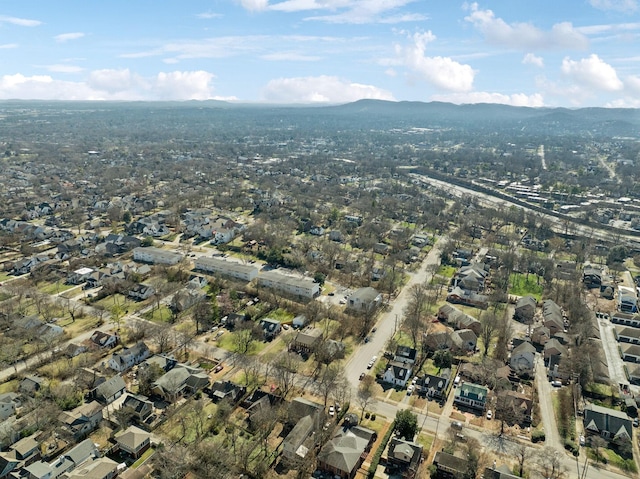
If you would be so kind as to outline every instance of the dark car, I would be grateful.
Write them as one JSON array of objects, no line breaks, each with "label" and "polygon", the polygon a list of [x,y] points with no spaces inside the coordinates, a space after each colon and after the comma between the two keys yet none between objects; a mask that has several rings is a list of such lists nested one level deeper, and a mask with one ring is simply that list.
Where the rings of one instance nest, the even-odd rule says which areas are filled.
[{"label": "dark car", "polygon": [[364,372],[360,374],[359,379],[360,380],[362,380],[365,376],[366,375]]}]

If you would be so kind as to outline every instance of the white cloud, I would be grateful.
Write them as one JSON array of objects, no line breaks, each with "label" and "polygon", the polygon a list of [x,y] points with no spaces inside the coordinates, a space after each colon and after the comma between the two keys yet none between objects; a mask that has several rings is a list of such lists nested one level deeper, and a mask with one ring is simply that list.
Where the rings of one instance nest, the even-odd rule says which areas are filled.
[{"label": "white cloud", "polygon": [[529,23],[515,23],[509,24],[502,19],[496,17],[492,10],[480,10],[477,3],[469,5],[470,14],[464,19],[473,24],[484,36],[487,42],[510,48],[529,50],[536,49],[557,49],[561,48],[584,49],[588,46],[588,39],[568,22],[554,24],[550,31],[544,31]]},{"label": "white cloud", "polygon": [[595,53],[578,61],[571,60],[567,57],[563,59],[561,70],[563,74],[567,76],[580,85],[596,90],[613,91],[618,91],[623,89],[623,83],[618,77],[614,68],[602,60]]},{"label": "white cloud", "polygon": [[536,54],[531,53],[527,53],[524,57],[522,61],[523,64],[529,64],[542,68],[544,67],[544,62],[543,58],[535,55]]},{"label": "white cloud", "polygon": [[63,43],[68,41],[75,40],[81,38],[85,36],[85,34],[81,32],[73,32],[69,33],[66,33],[57,35],[53,37],[57,43]]},{"label": "white cloud", "polygon": [[435,101],[441,101],[459,104],[488,103],[497,103],[515,106],[538,107],[545,106],[542,94],[536,93],[531,95],[521,94],[517,94],[507,95],[499,93],[485,92],[464,92],[462,93],[457,93],[434,95],[431,99]]},{"label": "white cloud", "polygon": [[408,13],[388,14],[417,0],[286,0],[269,5],[270,10],[289,12],[328,10],[333,13],[325,15],[317,15],[305,18],[305,20],[339,24],[356,24],[379,23],[392,24],[428,20],[428,16],[421,13]]},{"label": "white cloud", "polygon": [[640,97],[640,76],[629,76],[624,79],[625,91],[628,91],[636,96]]},{"label": "white cloud", "polygon": [[15,17],[0,15],[0,24],[7,23],[19,26],[33,27],[38,26],[42,24],[42,22],[37,20],[19,18]]},{"label": "white cloud", "polygon": [[18,48],[18,44],[14,43],[9,43],[11,44],[0,44],[0,49],[13,49]]},{"label": "white cloud", "polygon": [[251,35],[246,36],[228,36],[195,40],[187,39],[165,44],[157,48],[145,51],[131,53],[121,54],[120,58],[143,58],[162,55],[173,55],[174,59],[178,60],[200,58],[225,58],[244,53],[259,51],[270,38],[269,36]]},{"label": "white cloud", "polygon": [[366,98],[369,99],[394,100],[393,95],[389,92],[373,86],[350,82],[334,76],[328,76],[309,77],[283,78],[271,80],[264,88],[261,95],[263,100],[274,103],[344,103]]},{"label": "white cloud", "polygon": [[200,19],[210,19],[219,18],[223,16],[222,14],[210,12],[205,12],[203,13],[197,14],[196,17]]},{"label": "white cloud", "polygon": [[249,11],[261,11],[266,9],[269,5],[269,0],[238,0],[243,8]]},{"label": "white cloud", "polygon": [[54,64],[50,65],[47,65],[43,67],[51,72],[66,73],[77,73],[85,70],[83,68],[75,65],[65,64]]},{"label": "white cloud", "polygon": [[471,66],[459,63],[448,57],[437,56],[431,57],[425,54],[427,44],[436,38],[431,31],[421,33],[416,33],[409,39],[413,42],[406,46],[396,45],[396,59],[381,62],[388,65],[401,65],[418,74],[428,83],[441,90],[460,92],[468,91],[472,89],[475,73]]},{"label": "white cloud", "polygon": [[604,106],[608,108],[640,108],[640,98],[636,97],[625,97],[625,98],[614,100],[607,103]]},{"label": "white cloud", "polygon": [[300,53],[292,52],[277,52],[270,54],[266,54],[260,57],[261,58],[268,61],[283,61],[287,62],[291,61],[304,62],[312,62],[317,61],[322,59],[318,56],[306,55]]},{"label": "white cloud", "polygon": [[195,100],[206,100],[212,97],[212,90],[211,83],[215,75],[205,71],[176,71],[167,73],[161,72],[157,75],[154,88],[156,92],[162,99],[171,100],[180,100],[184,99]]},{"label": "white cloud", "polygon": [[640,22],[636,22],[634,23],[603,24],[578,27],[577,26],[576,30],[586,35],[595,35],[604,33],[615,32],[625,32],[632,31],[640,29]]},{"label": "white cloud", "polygon": [[20,74],[0,76],[0,99],[18,98],[23,99],[96,100],[144,101],[161,100],[193,100],[222,99],[213,94],[213,74],[205,71],[184,71],[162,72],[152,77],[143,77],[127,69],[120,70],[99,70],[90,72],[86,81],[63,81],[47,75],[25,76]]},{"label": "white cloud", "polygon": [[624,12],[635,12],[638,8],[638,0],[590,0],[589,3],[595,8],[602,10],[612,10]]}]

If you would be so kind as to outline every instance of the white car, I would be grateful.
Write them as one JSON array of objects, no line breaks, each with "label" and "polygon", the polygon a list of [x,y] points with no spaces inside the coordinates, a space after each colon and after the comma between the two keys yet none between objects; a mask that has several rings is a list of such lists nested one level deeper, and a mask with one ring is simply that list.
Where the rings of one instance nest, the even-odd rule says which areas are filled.
[{"label": "white car", "polygon": [[414,385],[409,385],[407,389],[407,395],[411,395],[414,390]]},{"label": "white car", "polygon": [[335,410],[334,406],[330,406],[329,409],[329,414],[332,418],[335,414]]},{"label": "white car", "polygon": [[493,416],[492,415],[492,411],[490,410],[488,410],[486,416],[487,419],[490,420],[491,420]]},{"label": "white car", "polygon": [[415,385],[417,383],[418,379],[417,375],[416,377],[414,377],[412,381],[412,385]]}]

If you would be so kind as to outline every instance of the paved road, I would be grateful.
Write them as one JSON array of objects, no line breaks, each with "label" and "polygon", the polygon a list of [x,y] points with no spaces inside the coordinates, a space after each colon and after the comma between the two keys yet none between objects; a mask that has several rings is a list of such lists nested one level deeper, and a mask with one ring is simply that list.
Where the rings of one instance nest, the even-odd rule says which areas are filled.
[{"label": "paved road", "polygon": [[352,386],[355,397],[359,382],[359,377],[362,372],[368,372],[366,368],[367,364],[374,355],[381,358],[389,339],[393,337],[403,318],[403,312],[409,299],[409,291],[412,285],[423,283],[430,279],[427,272],[429,265],[438,264],[440,260],[440,248],[447,237],[441,237],[424,259],[418,271],[412,274],[409,280],[387,311],[382,313],[376,325],[377,331],[371,335],[371,341],[360,345],[352,355],[350,360],[345,364],[345,371],[347,379]]},{"label": "paved road", "polygon": [[535,366],[535,381],[538,392],[538,397],[540,409],[541,417],[545,433],[545,444],[551,446],[557,450],[564,450],[563,444],[559,435],[552,400],[552,391],[551,386],[546,374],[546,370],[542,356],[536,353]]}]

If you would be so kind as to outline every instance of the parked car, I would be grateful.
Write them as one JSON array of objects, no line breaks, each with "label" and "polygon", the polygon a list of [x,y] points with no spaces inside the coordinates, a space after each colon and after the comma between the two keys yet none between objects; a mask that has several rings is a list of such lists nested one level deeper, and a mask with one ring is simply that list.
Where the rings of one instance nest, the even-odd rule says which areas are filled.
[{"label": "parked car", "polygon": [[491,420],[493,416],[492,414],[492,410],[488,410],[486,416],[487,419],[490,420]]},{"label": "parked car", "polygon": [[411,395],[414,390],[414,385],[409,385],[407,389],[407,395]]},{"label": "parked car", "polygon": [[459,421],[456,421],[451,423],[451,427],[457,429],[461,430],[463,428],[463,424]]},{"label": "parked car", "polygon": [[335,414],[335,410],[334,406],[330,406],[329,409],[329,414],[332,418]]},{"label": "parked car", "polygon": [[551,382],[552,386],[556,387],[560,387],[562,386],[562,382],[558,380],[555,380]]},{"label": "parked car", "polygon": [[359,377],[359,380],[363,380],[363,378],[364,378],[366,374],[363,372],[362,372]]},{"label": "parked car", "polygon": [[580,435],[579,440],[580,447],[581,446],[585,446],[586,442],[585,437],[584,435]]},{"label": "parked car", "polygon": [[214,369],[214,373],[218,373],[219,372],[223,369],[223,365],[222,364],[218,364]]},{"label": "parked car", "polygon": [[640,420],[637,416],[636,418],[634,418],[633,422],[633,426],[635,427],[639,427],[640,423]]}]

